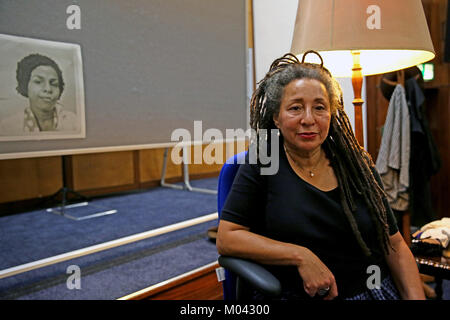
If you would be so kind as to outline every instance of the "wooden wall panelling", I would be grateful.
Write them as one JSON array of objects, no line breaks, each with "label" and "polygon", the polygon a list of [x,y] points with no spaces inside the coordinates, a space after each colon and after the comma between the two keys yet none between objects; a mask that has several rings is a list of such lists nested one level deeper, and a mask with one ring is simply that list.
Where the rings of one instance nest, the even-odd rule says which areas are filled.
[{"label": "wooden wall panelling", "polygon": [[94,154],[73,155],[71,160],[73,179],[73,189],[87,195],[92,195],[98,193],[104,193],[124,190],[127,189],[137,189],[139,186],[136,180],[135,165],[135,151],[124,151],[122,152],[113,152]]},{"label": "wooden wall panelling", "polygon": [[191,163],[189,170],[193,177],[210,176],[214,176],[219,174],[222,167],[226,160],[235,154],[244,151],[247,147],[248,144],[244,141],[240,142],[218,143],[215,144],[213,143],[209,145],[205,143],[202,147],[203,158],[202,164],[194,164],[194,150],[192,146],[191,150]]},{"label": "wooden wall panelling", "polygon": [[435,67],[435,79],[427,83],[427,87],[434,87],[445,86],[449,84],[450,76],[450,72],[449,63],[444,62],[445,35],[447,7],[448,3],[447,0],[422,0],[423,6],[432,40],[436,55],[436,57],[431,61]]},{"label": "wooden wall panelling", "polygon": [[[139,150],[139,161],[140,183],[147,184],[151,182],[155,182],[155,185],[159,184],[161,178],[163,162],[164,149],[148,149],[144,150]],[[176,178],[181,179],[182,173],[181,166],[174,164],[170,159],[170,155],[172,151],[172,148],[169,148],[168,155],[168,162],[166,172],[166,181],[172,181]]]},{"label": "wooden wall panelling", "polygon": [[[204,144],[201,149],[193,147],[191,147],[191,164],[189,170],[191,174],[195,176],[195,175],[211,173],[218,173],[222,167],[227,158],[227,150],[234,144],[213,143],[209,144]],[[202,159],[202,164],[194,164],[194,158],[197,152],[197,157]],[[198,154],[200,150],[202,154]]]},{"label": "wooden wall panelling", "polygon": [[367,123],[367,150],[372,157],[374,162],[376,159],[381,145],[382,129],[386,118],[389,102],[382,94],[379,88],[380,85],[381,75],[372,76],[366,77]]},{"label": "wooden wall panelling", "polygon": [[[162,171],[164,148],[129,151],[73,155],[65,156],[66,186],[87,196],[94,196],[123,191],[127,191],[159,186]],[[52,195],[62,187],[62,168],[61,157],[53,157],[49,158],[37,158],[6,160],[0,161],[0,203],[43,197]],[[194,179],[218,176],[221,168],[226,159],[246,148],[247,143],[231,142],[225,145],[216,145],[222,154],[222,159],[217,163],[206,164],[202,156],[202,164],[193,164],[194,147],[191,148],[191,163],[189,167],[190,178]],[[174,164],[170,159],[171,148],[169,150],[169,160],[166,172],[166,178],[168,182],[182,181],[182,166]],[[213,148],[206,144],[201,147],[201,153],[210,154],[207,148]]]},{"label": "wooden wall panelling", "polygon": [[[190,147],[190,154],[189,174],[191,179],[211,177],[218,176],[225,160],[238,152],[244,150],[247,144],[239,145],[233,141],[226,144],[203,144],[201,148]],[[139,153],[140,158],[139,163],[140,179],[141,187],[158,186],[161,178],[164,149],[151,149],[147,150],[140,150]],[[174,164],[171,160],[171,154],[173,149],[169,147],[168,156],[168,162],[166,172],[166,180],[169,182],[182,181],[182,164]],[[195,164],[194,159],[196,152],[198,158],[203,160],[201,164]],[[216,150],[223,155],[216,159]],[[212,154],[212,158],[207,156]],[[217,163],[213,162],[218,159]],[[179,154],[181,157],[181,153],[176,153]]]},{"label": "wooden wall panelling", "polygon": [[40,192],[38,198],[49,196],[47,195],[52,195],[59,190],[62,186],[62,164],[61,157],[54,157],[40,158],[36,159],[36,164],[38,176],[37,178]]},{"label": "wooden wall panelling", "polygon": [[[199,146],[190,148],[191,162],[189,169],[190,176],[194,177],[198,175],[218,172],[222,166],[224,157],[224,149],[225,149],[223,144],[212,143],[202,145],[200,150]],[[196,158],[201,159],[201,163],[195,163],[194,160],[195,156]],[[217,161],[216,157],[221,160]],[[214,162],[220,162],[218,164]]]},{"label": "wooden wall panelling", "polygon": [[62,186],[62,174],[61,157],[45,157],[41,158],[30,158],[10,160],[0,160],[0,202],[2,203],[44,197],[51,195],[58,191]]},{"label": "wooden wall panelling", "polygon": [[450,187],[449,183],[450,169],[450,90],[450,86],[445,88],[438,89],[427,89],[427,118],[428,116],[431,131],[436,143],[437,148],[441,159],[441,167],[438,173],[431,178],[431,187],[433,202],[434,206],[439,218],[444,217],[450,217],[450,206],[449,193]]},{"label": "wooden wall panelling", "polygon": [[436,53],[436,57],[431,61],[434,65],[435,76],[433,80],[426,83],[426,111],[431,131],[436,143],[441,158],[442,166],[438,174],[434,175],[431,180],[431,184],[433,203],[439,217],[450,217],[450,210],[449,183],[448,178],[450,174],[450,67],[450,63],[444,61],[445,35],[445,31],[447,20],[447,12],[448,0],[422,0],[423,5],[433,43]]}]

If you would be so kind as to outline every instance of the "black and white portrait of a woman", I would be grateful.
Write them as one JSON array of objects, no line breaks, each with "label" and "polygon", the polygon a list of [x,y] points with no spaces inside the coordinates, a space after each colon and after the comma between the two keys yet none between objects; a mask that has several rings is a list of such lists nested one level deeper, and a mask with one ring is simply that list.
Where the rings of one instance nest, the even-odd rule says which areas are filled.
[{"label": "black and white portrait of a woman", "polygon": [[84,138],[85,134],[84,98],[81,55],[81,51],[78,45],[3,35],[0,35],[0,77],[2,85],[0,87],[0,141],[9,141],[55,139]]}]

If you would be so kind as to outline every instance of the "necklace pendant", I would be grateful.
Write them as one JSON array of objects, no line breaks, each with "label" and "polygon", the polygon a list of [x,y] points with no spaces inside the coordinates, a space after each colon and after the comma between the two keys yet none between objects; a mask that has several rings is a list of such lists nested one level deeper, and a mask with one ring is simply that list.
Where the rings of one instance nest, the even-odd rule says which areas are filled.
[{"label": "necklace pendant", "polygon": [[314,173],[311,171],[310,172],[310,176],[313,177],[314,177]]}]

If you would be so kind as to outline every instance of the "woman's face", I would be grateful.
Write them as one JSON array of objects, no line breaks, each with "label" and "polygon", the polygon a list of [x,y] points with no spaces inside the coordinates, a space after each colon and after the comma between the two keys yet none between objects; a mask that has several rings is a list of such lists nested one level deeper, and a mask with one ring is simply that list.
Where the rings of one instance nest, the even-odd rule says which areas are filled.
[{"label": "woman's face", "polygon": [[320,147],[327,137],[330,125],[331,113],[329,96],[324,85],[316,79],[298,79],[292,81],[285,87],[281,101],[279,113],[273,117],[274,123],[280,130],[288,147],[296,149],[299,152],[308,153]]},{"label": "woman's face", "polygon": [[58,76],[56,72],[52,67],[48,66],[38,66],[32,71],[30,76],[30,80],[28,84],[28,97],[30,102],[30,106],[38,109],[42,111],[52,111],[54,108],[56,103],[59,98],[60,93]]}]

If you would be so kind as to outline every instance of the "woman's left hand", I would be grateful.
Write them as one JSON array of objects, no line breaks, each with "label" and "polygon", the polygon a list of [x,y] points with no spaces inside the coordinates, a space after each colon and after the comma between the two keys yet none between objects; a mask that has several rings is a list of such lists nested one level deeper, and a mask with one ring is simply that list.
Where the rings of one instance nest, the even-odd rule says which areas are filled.
[{"label": "woman's left hand", "polygon": [[322,290],[328,289],[328,292],[324,296],[323,300],[331,300],[338,296],[338,291],[334,275],[332,273],[324,263],[312,252],[308,249],[303,247],[304,248],[302,263],[297,267],[300,275],[303,281],[304,290],[309,296],[314,297]]}]

